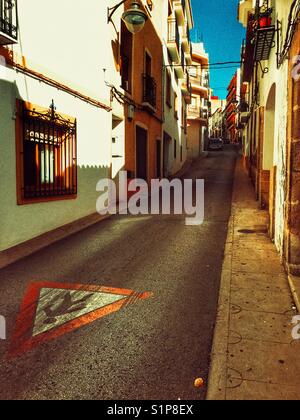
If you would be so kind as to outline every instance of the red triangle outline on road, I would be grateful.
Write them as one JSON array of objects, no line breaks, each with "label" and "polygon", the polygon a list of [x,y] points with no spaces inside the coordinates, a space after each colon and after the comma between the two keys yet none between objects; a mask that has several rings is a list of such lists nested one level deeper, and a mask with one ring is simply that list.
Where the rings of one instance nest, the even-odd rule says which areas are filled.
[{"label": "red triangle outline on road", "polygon": [[[18,315],[14,332],[12,336],[7,356],[11,358],[18,356],[28,351],[41,344],[57,338],[81,327],[91,323],[105,316],[118,311],[124,307],[132,304],[139,300],[147,299],[153,295],[151,292],[138,293],[131,290],[92,285],[84,285],[60,283],[45,281],[35,282],[30,283],[24,298]],[[43,288],[69,290],[74,291],[78,290],[95,293],[99,292],[120,295],[124,295],[124,298],[101,308],[80,316],[50,330],[36,336],[32,336],[33,329],[35,321],[37,307],[39,302],[40,292]]]}]

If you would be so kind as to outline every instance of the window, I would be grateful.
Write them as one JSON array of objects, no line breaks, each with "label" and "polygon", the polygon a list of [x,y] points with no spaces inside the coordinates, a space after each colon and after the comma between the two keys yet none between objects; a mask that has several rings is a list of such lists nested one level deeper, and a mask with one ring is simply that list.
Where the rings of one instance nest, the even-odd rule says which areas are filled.
[{"label": "window", "polygon": [[133,42],[133,36],[127,29],[123,21],[121,27],[121,78],[122,88],[129,93],[131,93],[132,87],[132,64]]},{"label": "window", "polygon": [[150,77],[152,76],[152,59],[148,52],[145,52],[145,74]]},{"label": "window", "polygon": [[168,108],[172,108],[172,103],[171,105],[172,98],[171,100],[172,90],[172,81],[170,72],[167,69],[166,74],[166,104],[170,107]]},{"label": "window", "polygon": [[174,159],[177,159],[177,142],[175,138],[174,143]]},{"label": "window", "polygon": [[18,203],[23,204],[34,201],[46,201],[50,198],[58,199],[65,198],[74,198],[77,193],[77,165],[76,120],[72,119],[66,119],[55,112],[54,104],[48,111],[42,110],[36,110],[36,108],[28,107],[23,102],[18,102],[18,107],[17,130],[18,134],[17,143],[18,165]]}]

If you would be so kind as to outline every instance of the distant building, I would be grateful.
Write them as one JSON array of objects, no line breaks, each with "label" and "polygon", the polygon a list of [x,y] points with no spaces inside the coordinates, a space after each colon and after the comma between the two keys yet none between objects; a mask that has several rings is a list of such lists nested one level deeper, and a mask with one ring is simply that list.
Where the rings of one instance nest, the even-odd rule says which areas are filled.
[{"label": "distant building", "polygon": [[161,42],[163,46],[163,52],[164,68],[163,77],[164,83],[163,96],[164,100],[163,145],[163,165],[162,176],[167,177],[174,174],[180,170],[184,164],[187,158],[187,107],[191,100],[191,88],[188,71],[188,66],[192,64],[192,48],[190,36],[190,32],[194,24],[190,0],[186,1],[181,1],[177,0],[169,1],[157,2],[153,9],[157,9],[157,29],[161,36]]},{"label": "distant building", "polygon": [[240,70],[239,68],[234,75],[228,87],[227,103],[226,108],[226,127],[228,139],[233,143],[237,143],[239,141],[238,120],[238,110],[240,102],[240,85],[241,81]]},{"label": "distant building", "polygon": [[[122,87],[125,91],[126,100],[124,101],[125,115],[125,168],[130,178],[138,178],[148,181],[161,175],[163,109],[162,94],[163,84],[161,75],[163,63],[162,41],[156,29],[156,22],[160,14],[157,6],[150,11],[146,1],[144,7],[151,17],[147,21],[142,31],[134,35],[129,32],[122,21],[121,26],[121,43],[120,47],[121,63]],[[125,7],[130,7],[132,2],[128,1]]]},{"label": "distant building", "polygon": [[222,100],[220,99],[216,96],[211,96],[211,114],[209,120],[209,132],[210,137],[215,137],[226,138],[226,120],[225,116],[226,100]]},{"label": "distant building", "polygon": [[192,57],[193,61],[189,71],[189,75],[192,88],[192,94],[191,103],[188,108],[188,158],[196,158],[200,156],[204,150],[208,137],[208,125],[210,109],[210,104],[209,100],[210,96],[209,57],[205,50],[203,43],[192,43],[192,50],[193,52]]}]

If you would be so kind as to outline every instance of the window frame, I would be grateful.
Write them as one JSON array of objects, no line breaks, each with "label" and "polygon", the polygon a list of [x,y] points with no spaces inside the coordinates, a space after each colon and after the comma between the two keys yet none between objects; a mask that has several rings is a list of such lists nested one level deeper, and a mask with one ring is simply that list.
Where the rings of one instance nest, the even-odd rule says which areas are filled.
[{"label": "window frame", "polygon": [[49,108],[48,110],[39,106],[33,105],[27,102],[20,100],[16,100],[16,131],[15,135],[16,143],[16,179],[17,201],[17,205],[23,205],[57,201],[75,200],[78,195],[78,188],[77,145],[77,122],[75,118],[60,114],[57,115],[66,120],[75,126],[75,141],[74,145],[75,165],[73,160],[72,173],[72,182],[74,182],[73,189],[76,192],[67,194],[48,195],[33,197],[25,197],[25,177],[24,170],[25,166],[24,145],[24,109],[28,111],[35,111],[42,114],[49,112]]}]

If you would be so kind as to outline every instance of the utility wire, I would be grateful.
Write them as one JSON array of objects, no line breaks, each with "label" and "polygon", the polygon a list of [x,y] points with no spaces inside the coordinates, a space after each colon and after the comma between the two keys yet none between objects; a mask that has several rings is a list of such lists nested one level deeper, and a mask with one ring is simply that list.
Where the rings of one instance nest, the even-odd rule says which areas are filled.
[{"label": "utility wire", "polygon": [[[184,65],[185,68],[197,68],[199,67],[205,69],[210,69],[215,66],[222,66],[217,68],[232,68],[238,66],[236,65],[241,65],[241,61],[227,61],[229,62],[224,62],[204,64],[198,64]],[[172,67],[170,68],[182,67],[182,64],[171,64],[169,65],[164,65],[165,68]],[[225,66],[234,65],[236,66],[225,67]]]}]

